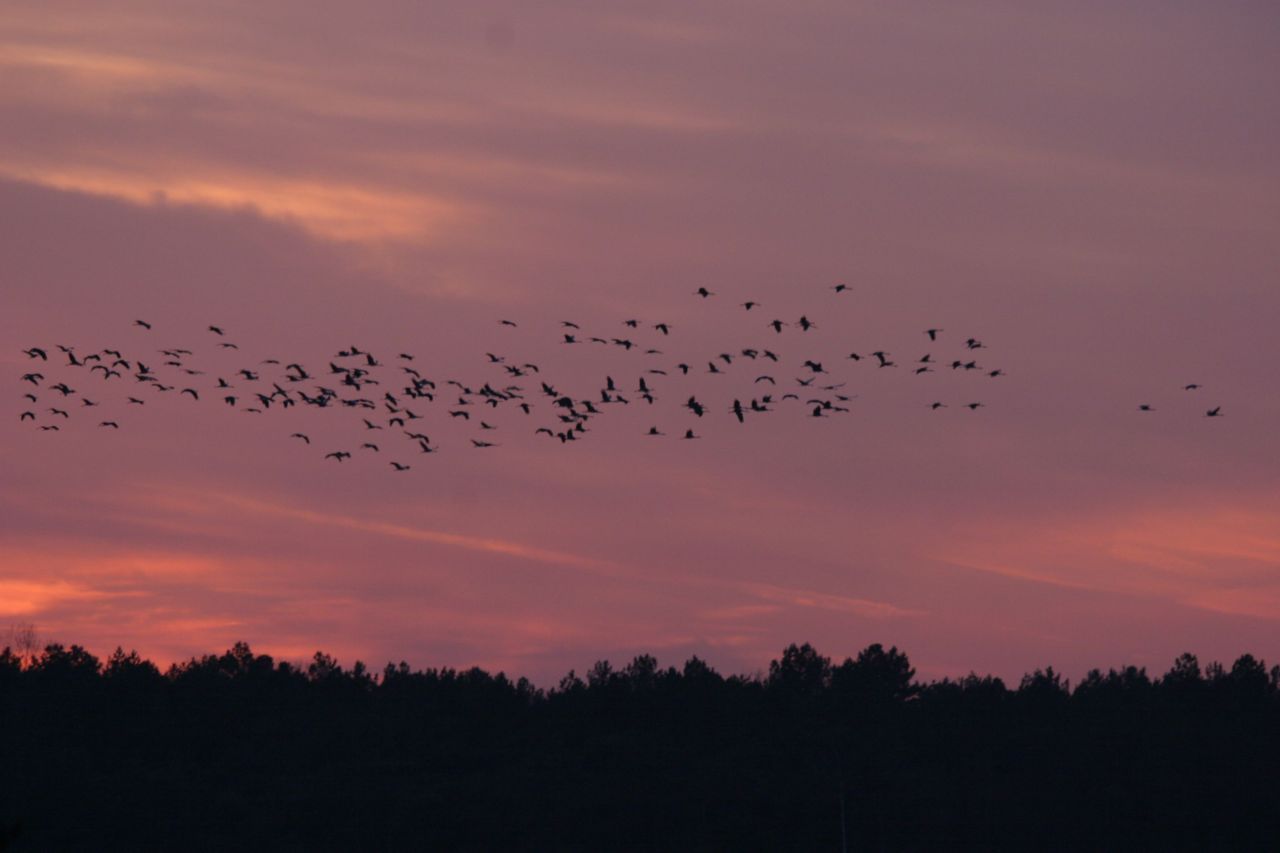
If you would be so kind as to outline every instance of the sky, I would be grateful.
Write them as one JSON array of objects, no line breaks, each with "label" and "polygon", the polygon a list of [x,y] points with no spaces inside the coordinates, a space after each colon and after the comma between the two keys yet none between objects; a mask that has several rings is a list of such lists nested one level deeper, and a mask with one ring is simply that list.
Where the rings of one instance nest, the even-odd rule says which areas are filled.
[{"label": "sky", "polygon": [[[32,623],[41,636],[107,653],[119,644],[165,663],[248,641],[256,650],[299,661],[324,648],[345,663],[482,666],[552,685],[568,670],[651,652],[666,666],[698,654],[725,672],[756,673],[792,641],[841,659],[876,641],[906,650],[923,679],[987,671],[1010,679],[1047,664],[1076,678],[1089,668],[1136,664],[1163,673],[1177,654],[1280,656],[1280,100],[1280,20],[1269,3],[479,2],[14,2],[0,6],[0,339],[11,404],[0,422],[0,630]],[[55,434],[20,421],[30,346],[141,352],[184,346],[212,376],[275,357],[318,366],[352,344],[390,360],[405,351],[433,378],[498,379],[484,352],[538,363],[545,374],[592,395],[605,372],[633,384],[641,369],[772,344],[787,356],[777,394],[815,357],[846,385],[849,413],[815,420],[796,408],[737,423],[719,405],[719,377],[691,376],[688,387],[718,402],[705,420],[681,411],[677,382],[649,412],[639,402],[594,423],[590,439],[565,447],[507,416],[492,449],[468,448],[464,428],[434,406],[424,424],[442,448],[399,475],[366,454],[339,466],[320,453],[361,438],[316,413],[258,417],[213,401],[148,400],[146,410],[107,407],[124,429],[102,430],[81,410]],[[930,350],[949,360],[971,336],[1001,377],[877,370],[844,354],[883,348],[905,363]],[[565,318],[607,338],[631,333],[662,356],[559,344]],[[763,324],[804,314],[819,328],[775,335]],[[287,437],[300,423],[332,443],[311,449]],[[207,325],[218,324],[241,350],[218,349]],[[670,441],[643,435],[659,422]]]}]

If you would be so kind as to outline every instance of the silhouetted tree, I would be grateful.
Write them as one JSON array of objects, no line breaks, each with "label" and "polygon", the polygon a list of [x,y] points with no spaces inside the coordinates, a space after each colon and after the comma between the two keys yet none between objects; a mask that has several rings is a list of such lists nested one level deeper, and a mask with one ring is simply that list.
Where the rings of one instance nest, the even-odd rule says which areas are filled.
[{"label": "silhouetted tree", "polygon": [[49,644],[26,665],[10,650],[0,654],[0,828],[22,823],[29,849],[166,849],[176,847],[296,849],[839,849],[842,829],[851,849],[1269,849],[1280,830],[1274,803],[1280,796],[1280,674],[1249,654],[1205,669],[1188,653],[1154,684],[1141,667],[1092,670],[1074,688],[1052,668],[1030,672],[1013,692],[991,675],[919,683],[905,653],[875,644],[837,666],[809,645],[789,645],[764,675],[724,677],[695,656],[678,669],[641,654],[619,669],[599,660],[582,680],[572,671],[551,691],[481,669],[421,669],[389,662],[375,678],[359,661],[348,668],[321,651],[302,667],[238,645],[172,666],[163,674],[138,654],[117,648],[103,664],[81,647]]},{"label": "silhouetted tree", "polygon": [[768,686],[773,689],[797,695],[817,695],[828,685],[831,675],[831,663],[829,658],[821,656],[810,644],[806,643],[801,646],[791,644],[784,651],[780,660],[771,661],[769,665]]},{"label": "silhouetted tree", "polygon": [[910,665],[908,658],[894,647],[887,651],[879,644],[873,644],[859,653],[856,659],[847,659],[831,673],[831,686],[833,691],[855,702],[873,705],[882,705],[904,701],[915,695],[918,689],[913,683],[915,671]]}]

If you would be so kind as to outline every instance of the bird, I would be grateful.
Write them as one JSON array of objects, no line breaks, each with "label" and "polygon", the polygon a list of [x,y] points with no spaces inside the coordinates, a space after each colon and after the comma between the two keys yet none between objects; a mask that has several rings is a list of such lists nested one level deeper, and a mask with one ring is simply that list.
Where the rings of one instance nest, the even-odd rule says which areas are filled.
[{"label": "bird", "polygon": [[36,416],[33,412],[29,411],[23,411],[20,416],[20,422],[29,419],[35,421]]},{"label": "bird", "polygon": [[647,433],[648,436],[663,436],[666,434],[662,432],[656,426],[652,426]]},{"label": "bird", "polygon": [[816,328],[816,324],[809,321],[807,317],[802,315],[798,321],[798,325],[802,328],[802,331],[807,332],[812,328]]},{"label": "bird", "polygon": [[967,408],[974,411],[981,407],[984,407],[985,404],[978,402],[974,402],[966,404]]},{"label": "bird", "polygon": [[147,330],[152,330],[152,324],[146,321],[140,320],[135,320],[134,323],[135,326],[141,327]]},{"label": "bird", "polygon": [[1191,383],[1184,386],[1184,390],[1190,391],[1197,390],[1202,387],[1200,384],[1195,383]]},{"label": "bird", "polygon": [[936,341],[939,333],[944,330],[940,328],[931,328],[926,330],[925,329],[925,334],[929,337],[930,341]]},{"label": "bird", "polygon": [[328,459],[332,458],[339,462],[340,462],[351,457],[350,453],[343,451],[337,451],[326,454],[324,458]]},{"label": "bird", "polygon": [[749,311],[760,304],[758,302],[750,300],[747,301],[740,304],[745,310]]},{"label": "bird", "polygon": [[220,336],[224,335],[224,331],[220,327],[213,325],[208,326],[208,331]]},{"label": "bird", "polygon": [[103,427],[110,428],[119,429],[118,423],[114,421],[103,421],[99,423],[99,427]]},{"label": "bird", "polygon": [[692,429],[687,429],[683,438],[684,440],[688,440],[697,439],[701,436],[696,435]]},{"label": "bird", "polygon": [[295,432],[289,437],[303,440],[306,444],[310,445],[311,441],[309,437],[305,434],[299,432]]},{"label": "bird", "polygon": [[1213,408],[1206,411],[1206,417],[1221,417],[1221,406],[1217,406]]},{"label": "bird", "polygon": [[934,402],[930,404],[930,409],[935,410],[946,407],[946,404],[939,402]]},{"label": "bird", "polygon": [[841,293],[849,290],[850,289],[845,283],[842,283],[834,285],[833,290],[837,293]]},{"label": "bird", "polygon": [[1152,406],[1148,404],[1140,404],[1138,408],[1141,411],[1147,412],[1154,411]]},{"label": "bird", "polygon": [[411,466],[394,461],[391,461],[389,464],[397,471],[405,471],[409,470]]},{"label": "bird", "polygon": [[715,294],[707,289],[704,285],[695,291],[695,295],[697,295],[705,299]]},{"label": "bird", "polygon": [[40,348],[36,347],[32,347],[22,351],[30,358],[39,358],[44,361],[48,360],[47,352]]}]

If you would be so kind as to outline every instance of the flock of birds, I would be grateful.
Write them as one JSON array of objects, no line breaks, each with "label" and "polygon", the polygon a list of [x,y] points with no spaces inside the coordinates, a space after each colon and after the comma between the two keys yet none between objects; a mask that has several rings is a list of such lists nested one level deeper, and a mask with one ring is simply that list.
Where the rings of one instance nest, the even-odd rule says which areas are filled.
[{"label": "flock of birds", "polygon": [[[212,401],[256,416],[300,406],[346,414],[360,437],[337,449],[317,448],[323,459],[341,463],[361,455],[383,457],[389,438],[417,455],[437,453],[442,447],[425,432],[433,417],[469,426],[468,442],[473,449],[498,448],[498,411],[520,412],[533,434],[563,445],[581,441],[592,431],[588,425],[612,408],[637,404],[653,407],[670,394],[691,424],[667,431],[654,424],[646,436],[700,439],[697,423],[717,411],[691,381],[700,376],[751,378],[750,390],[732,397],[724,412],[740,424],[787,406],[800,408],[809,419],[847,415],[852,397],[818,357],[785,360],[770,347],[785,334],[804,338],[818,325],[805,314],[793,321],[774,319],[758,325],[765,342],[731,351],[705,353],[701,359],[669,364],[659,346],[676,331],[672,323],[622,319],[617,334],[585,334],[577,322],[561,321],[557,332],[561,346],[604,346],[644,360],[636,379],[625,387],[608,374],[588,393],[572,395],[545,376],[537,363],[488,352],[483,357],[491,378],[470,381],[432,378],[412,353],[400,352],[390,357],[352,345],[335,353],[323,368],[272,358],[220,373],[194,367],[195,351],[184,347],[153,349],[138,355],[114,348],[82,353],[74,346],[30,347],[22,351],[36,366],[21,376],[26,404],[18,419],[51,434],[86,417],[101,430],[119,430],[132,411],[142,411],[158,396],[167,394],[198,403]],[[1005,369],[978,364],[986,345],[976,337],[958,337],[952,356],[934,356],[933,348],[948,342],[944,328],[920,329],[920,342],[930,350],[901,364],[883,349],[848,352],[841,360],[879,370],[896,368],[913,376],[952,371],[995,380],[1006,375]],[[208,325],[206,333],[217,350],[239,353],[221,326]],[[749,299],[734,306],[753,317],[763,314],[761,303]],[[311,448],[310,432],[292,431],[287,439]],[[386,460],[393,472],[406,472],[413,466],[402,458]],[[152,323],[137,319],[132,326],[141,335],[153,334]],[[987,404],[973,399],[953,404],[975,412]],[[717,294],[702,286],[692,294],[702,301],[717,298]],[[926,406],[935,412],[953,405],[935,399]],[[829,288],[837,298],[851,289],[843,283]],[[1220,405],[1206,410],[1206,417],[1222,417]],[[515,320],[501,319],[499,326],[517,329]],[[1202,386],[1190,382],[1183,390],[1196,391]],[[1156,411],[1145,402],[1137,410]]]}]

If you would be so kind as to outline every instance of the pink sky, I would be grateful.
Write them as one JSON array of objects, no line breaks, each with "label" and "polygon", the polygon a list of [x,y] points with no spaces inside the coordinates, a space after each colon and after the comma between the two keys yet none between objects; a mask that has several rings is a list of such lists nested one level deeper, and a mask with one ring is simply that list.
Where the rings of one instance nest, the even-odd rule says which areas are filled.
[{"label": "pink sky", "polygon": [[[0,627],[33,622],[43,636],[109,652],[117,643],[165,661],[246,641],[272,654],[499,668],[550,684],[567,670],[648,651],[676,665],[695,652],[726,671],[756,671],[793,640],[841,657],[877,641],[906,649],[924,677],[991,671],[1008,678],[1049,663],[1076,677],[1089,667],[1135,663],[1163,671],[1177,654],[1280,656],[1280,101],[1280,19],[1264,4],[558,3],[222,3],[11,3],[0,8],[0,362],[11,376],[11,411],[0,422]],[[764,321],[806,313],[821,325],[808,339],[778,336],[793,361],[819,356],[858,394],[847,416],[815,422],[784,412],[740,426],[720,412],[700,442],[644,440],[651,412],[611,414],[581,446],[562,448],[504,422],[501,449],[473,453],[439,411],[426,429],[455,442],[400,477],[375,464],[325,465],[287,440],[287,421],[165,400],[111,435],[80,422],[53,436],[18,423],[25,346],[189,347],[226,370],[244,365],[213,349],[206,325],[224,326],[248,363],[273,355],[319,366],[340,347],[415,352],[434,377],[486,376],[485,350],[531,359],[570,385],[635,374],[636,359],[557,346],[560,318],[616,335],[625,317],[673,323],[668,362],[773,342]],[[909,360],[929,349],[922,328],[945,327],[948,353],[973,334],[1006,378],[880,376],[839,356],[881,347]],[[660,422],[675,432],[689,424],[670,393]],[[763,302],[765,317],[733,307],[746,298]],[[135,316],[155,323],[151,338],[130,325]]]}]

